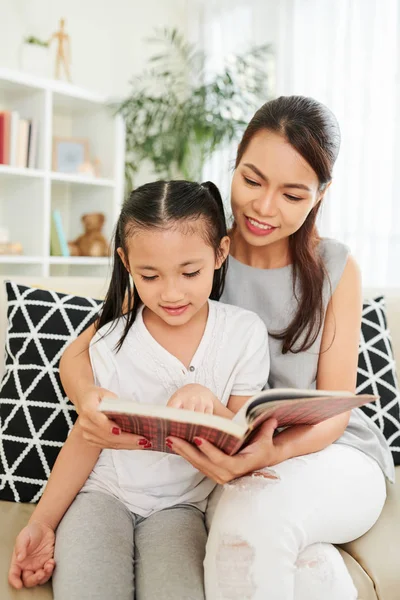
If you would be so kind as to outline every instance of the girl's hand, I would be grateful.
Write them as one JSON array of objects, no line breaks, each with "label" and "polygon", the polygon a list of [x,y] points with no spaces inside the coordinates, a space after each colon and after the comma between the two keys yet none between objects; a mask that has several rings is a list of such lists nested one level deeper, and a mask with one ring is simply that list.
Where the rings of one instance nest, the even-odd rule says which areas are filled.
[{"label": "girl's hand", "polygon": [[269,419],[263,423],[252,442],[237,454],[233,456],[229,456],[205,440],[196,437],[197,448],[182,439],[171,436],[167,438],[172,443],[171,447],[174,452],[184,458],[205,475],[219,484],[223,484],[242,476],[265,467],[272,466],[281,462],[280,450],[274,443],[273,435],[277,425],[276,419]]},{"label": "girl's hand", "polygon": [[167,406],[186,409],[204,413],[213,414],[215,402],[219,402],[215,395],[207,388],[199,384],[187,384],[175,392],[168,401]]},{"label": "girl's hand", "polygon": [[41,522],[34,521],[30,523],[21,531],[16,540],[9,570],[8,580],[11,586],[18,590],[24,587],[31,587],[44,584],[49,580],[53,572],[55,565],[54,557],[55,535],[53,529]]},{"label": "girl's hand", "polygon": [[128,433],[122,432],[118,425],[109,419],[103,414],[97,410],[99,403],[103,397],[115,397],[117,395],[106,389],[92,385],[80,399],[77,407],[82,434],[85,440],[92,445],[102,449],[106,448],[113,449],[127,449],[131,450],[143,449],[147,446],[148,448],[149,441],[141,436]]}]

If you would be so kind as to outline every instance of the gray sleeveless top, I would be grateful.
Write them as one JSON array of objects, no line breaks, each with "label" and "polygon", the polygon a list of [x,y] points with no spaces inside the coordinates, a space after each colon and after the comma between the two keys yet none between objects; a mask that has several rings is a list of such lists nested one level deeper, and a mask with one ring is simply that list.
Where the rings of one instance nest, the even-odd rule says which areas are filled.
[{"label": "gray sleeveless top", "polygon": [[[248,266],[230,257],[225,289],[220,301],[231,304],[256,312],[264,321],[269,332],[281,331],[287,327],[293,318],[296,308],[293,292],[292,265],[277,269],[260,269]],[[317,369],[322,335],[322,328],[317,339],[309,350],[296,354],[290,353],[282,354],[282,342],[269,336],[271,366],[268,387],[303,388],[316,388]],[[376,425],[359,409],[353,409],[349,423],[343,435],[335,442],[352,446],[364,452],[377,461],[388,479],[394,482],[394,466],[391,452],[383,435]],[[340,242],[324,238],[318,246],[329,277],[324,284],[323,297],[325,311],[332,295],[342,275],[350,250]]]}]

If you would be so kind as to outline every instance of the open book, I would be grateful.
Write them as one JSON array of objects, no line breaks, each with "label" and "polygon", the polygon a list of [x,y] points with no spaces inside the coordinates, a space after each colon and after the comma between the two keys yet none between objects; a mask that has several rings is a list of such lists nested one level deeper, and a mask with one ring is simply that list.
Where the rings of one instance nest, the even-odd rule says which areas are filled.
[{"label": "open book", "polygon": [[143,404],[132,401],[113,398],[104,398],[100,403],[98,409],[118,424],[123,431],[141,435],[152,442],[152,451],[172,452],[165,444],[166,437],[171,436],[182,438],[192,443],[194,437],[200,437],[207,440],[228,454],[233,455],[248,442],[251,435],[268,417],[277,419],[279,427],[298,425],[313,425],[354,408],[374,401],[379,397],[371,395],[355,395],[349,392],[313,390],[283,389],[270,389],[259,393],[249,399],[232,419],[203,413],[157,405]]}]

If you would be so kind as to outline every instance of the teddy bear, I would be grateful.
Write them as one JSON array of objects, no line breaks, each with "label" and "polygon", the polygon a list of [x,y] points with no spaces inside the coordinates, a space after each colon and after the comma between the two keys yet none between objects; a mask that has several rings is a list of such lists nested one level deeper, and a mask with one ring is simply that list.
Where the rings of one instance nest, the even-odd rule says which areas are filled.
[{"label": "teddy bear", "polygon": [[109,245],[107,241],[101,232],[105,219],[104,213],[91,213],[85,214],[81,217],[85,232],[75,240],[67,242],[71,256],[86,256],[97,257],[108,256],[110,252]]}]

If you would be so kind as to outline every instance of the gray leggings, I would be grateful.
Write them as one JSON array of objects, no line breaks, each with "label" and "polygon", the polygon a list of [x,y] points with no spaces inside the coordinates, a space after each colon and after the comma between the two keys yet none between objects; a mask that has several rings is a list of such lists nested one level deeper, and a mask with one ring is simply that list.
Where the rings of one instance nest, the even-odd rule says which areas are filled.
[{"label": "gray leggings", "polygon": [[161,511],[144,518],[130,512],[120,501],[109,495],[99,492],[81,492],[66,513],[57,530],[55,552],[56,567],[53,577],[54,600],[171,600],[204,600],[203,563],[207,536],[204,521],[204,515],[196,508],[189,505],[179,505]]}]

